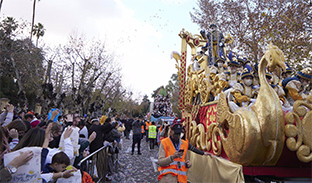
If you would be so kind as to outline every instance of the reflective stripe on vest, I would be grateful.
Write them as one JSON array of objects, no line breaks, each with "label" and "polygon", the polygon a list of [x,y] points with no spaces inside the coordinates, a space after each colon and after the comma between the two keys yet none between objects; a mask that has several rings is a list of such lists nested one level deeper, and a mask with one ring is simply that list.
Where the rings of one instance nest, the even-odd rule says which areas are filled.
[{"label": "reflective stripe on vest", "polygon": [[179,171],[174,169],[163,169],[165,170],[161,170],[160,173],[160,174],[164,174],[171,173],[182,175],[186,176],[187,174],[187,173],[183,171]]},{"label": "reflective stripe on vest", "polygon": [[[187,170],[185,160],[186,153],[188,148],[188,141],[182,140],[180,142],[181,144],[180,149],[182,149],[185,151],[184,152],[181,158],[175,158],[174,161],[167,166],[163,167],[159,166],[158,170],[160,173],[158,180],[161,180],[162,177],[167,174],[172,174],[173,176],[177,176],[178,183],[179,182],[183,183],[187,183]],[[164,149],[166,153],[166,157],[168,157],[172,155],[177,151],[174,146],[170,138],[168,137],[166,138],[164,138],[161,142],[163,145]],[[177,165],[180,164],[180,166]]]},{"label": "reflective stripe on vest", "polygon": [[148,138],[154,138],[152,139],[156,138],[157,134],[156,130],[156,126],[155,125],[151,125],[150,127],[149,125],[148,132]]},{"label": "reflective stripe on vest", "polygon": [[[170,164],[171,165],[178,165],[178,163],[179,162],[175,161]],[[186,166],[186,163],[184,162],[180,162],[181,167],[182,166]]]}]

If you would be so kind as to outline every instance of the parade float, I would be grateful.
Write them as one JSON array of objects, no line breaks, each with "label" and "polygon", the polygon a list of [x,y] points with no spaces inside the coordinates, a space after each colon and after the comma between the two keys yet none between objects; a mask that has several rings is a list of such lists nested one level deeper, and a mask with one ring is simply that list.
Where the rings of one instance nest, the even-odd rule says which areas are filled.
[{"label": "parade float", "polygon": [[172,109],[172,105],[170,102],[170,98],[166,91],[165,90],[164,86],[162,86],[156,90],[158,90],[158,91],[155,96],[153,101],[150,106],[150,110],[146,117],[148,119],[152,122],[155,122],[159,127],[165,121],[166,121],[170,123],[175,119]]},{"label": "parade float", "polygon": [[[283,111],[279,97],[265,79],[266,70],[285,69],[285,60],[283,51],[270,43],[258,64],[258,72],[260,87],[255,103],[248,107],[242,107],[232,113],[228,105],[229,95],[221,91],[220,83],[215,79],[211,79],[209,63],[215,61],[218,52],[222,52],[227,55],[225,47],[233,41],[232,37],[228,35],[223,40],[223,47],[216,47],[212,40],[213,35],[205,34],[191,34],[183,29],[179,34],[182,41],[181,46],[181,53],[173,52],[173,57],[177,62],[179,89],[179,105],[186,130],[187,138],[191,144],[204,151],[210,152],[215,156],[200,156],[190,152],[189,156],[193,165],[188,172],[188,181],[193,182],[243,182],[246,176],[258,177],[265,176],[273,179],[302,178],[311,178],[312,166],[312,95],[308,96],[306,100],[297,100],[292,107],[292,110]],[[192,63],[187,65],[188,47],[191,51],[190,56]],[[212,95],[217,99],[211,101]]]}]

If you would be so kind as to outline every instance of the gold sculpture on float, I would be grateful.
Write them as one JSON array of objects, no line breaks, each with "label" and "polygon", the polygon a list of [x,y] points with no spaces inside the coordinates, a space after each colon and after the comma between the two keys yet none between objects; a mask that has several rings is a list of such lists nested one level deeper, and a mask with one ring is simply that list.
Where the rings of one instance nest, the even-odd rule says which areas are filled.
[{"label": "gold sculpture on float", "polygon": [[222,128],[228,128],[229,134],[225,137],[224,133],[220,133],[222,141],[223,148],[231,161],[245,165],[275,165],[277,162],[282,152],[284,144],[284,117],[282,108],[277,95],[273,88],[267,83],[265,76],[266,72],[265,68],[266,66],[270,69],[276,69],[280,67],[286,70],[284,54],[279,48],[270,43],[266,52],[260,61],[258,73],[260,81],[260,89],[255,103],[250,107],[243,107],[233,113],[230,112],[224,93],[222,93],[220,99],[217,110],[217,114],[218,122]]},{"label": "gold sculpture on float", "polygon": [[287,138],[286,140],[286,144],[289,150],[297,152],[297,156],[300,161],[307,163],[312,161],[312,151],[311,153],[312,147],[312,97],[311,95],[307,97],[307,101],[298,100],[294,104],[293,112],[287,113],[285,117],[287,123],[285,127],[285,134]]},{"label": "gold sculpture on float", "polygon": [[[276,86],[270,84],[266,76],[271,72],[277,73],[286,69],[284,53],[277,47],[270,42],[256,69],[256,65],[247,72],[243,72],[239,77],[244,76],[239,82],[234,84],[243,85],[246,80],[253,80],[246,76],[246,73],[260,84],[258,88],[249,88],[258,89],[258,94],[249,103],[233,108],[232,104],[234,95],[230,92],[234,85],[230,83],[228,77],[232,68],[236,58],[241,58],[240,67],[253,66],[248,64],[249,60],[234,52],[233,57],[227,56],[226,46],[232,43],[233,39],[229,34],[225,37],[223,49],[225,56],[220,53],[219,58],[214,58],[215,63],[211,63],[210,55],[205,54],[210,49],[206,34],[193,35],[183,29],[179,34],[182,41],[181,48],[181,55],[176,52],[172,54],[177,63],[179,88],[179,108],[184,119],[185,134],[190,143],[198,149],[212,153],[217,156],[201,156],[191,152],[188,154],[193,165],[188,171],[188,181],[193,182],[244,182],[243,170],[252,175],[258,168],[264,170],[258,174],[271,172],[265,175],[278,175],[286,169],[284,165],[285,160],[293,162],[297,160],[294,154],[296,153],[300,166],[300,171],[306,172],[306,163],[312,163],[312,94],[311,85],[303,84],[301,89],[307,97],[302,100],[298,100],[291,106],[286,107],[276,92]],[[191,64],[186,65],[187,55],[187,46],[191,47]],[[302,72],[302,75],[312,81],[310,72]],[[212,173],[208,175],[201,173],[206,171]],[[277,169],[273,174],[270,168]],[[233,65],[226,65],[227,61]],[[202,51],[196,52],[200,47]],[[292,156],[289,151],[294,151]]]},{"label": "gold sculpture on float", "polygon": [[[211,65],[208,65],[208,57],[204,51],[199,53],[195,51],[199,48],[205,48],[207,41],[205,38],[199,35],[193,35],[183,29],[179,34],[182,40],[181,53],[173,53],[173,57],[177,62],[176,66],[178,70],[179,92],[179,106],[185,119],[184,124],[186,128],[186,135],[191,144],[204,151],[212,152],[219,157],[223,152],[230,161],[246,166],[275,166],[281,155],[286,141],[287,149],[292,151],[296,151],[298,159],[303,162],[312,162],[312,96],[310,95],[306,101],[300,100],[295,103],[293,107],[293,112],[288,112],[285,117],[278,95],[266,79],[266,67],[269,72],[286,70],[284,54],[278,47],[270,43],[266,51],[260,61],[258,67],[258,73],[260,85],[260,89],[254,104],[247,107],[242,107],[232,113],[228,104],[229,96],[222,92],[226,81],[222,80],[222,75],[218,76],[214,74],[210,74]],[[192,63],[186,67],[187,49],[188,45],[191,49],[191,59]],[[233,42],[233,38],[228,34],[224,43],[229,44]],[[197,121],[202,112],[204,106],[205,117],[201,116],[201,122]],[[220,95],[218,100],[212,101],[210,96],[215,97]]]}]

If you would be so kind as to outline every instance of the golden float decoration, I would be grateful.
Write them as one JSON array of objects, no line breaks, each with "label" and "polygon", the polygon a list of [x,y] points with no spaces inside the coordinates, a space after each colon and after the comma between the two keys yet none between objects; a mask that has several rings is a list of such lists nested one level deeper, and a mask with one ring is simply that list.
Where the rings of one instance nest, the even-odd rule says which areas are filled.
[{"label": "golden float decoration", "polygon": [[307,101],[298,100],[294,103],[293,112],[286,113],[285,120],[286,118],[285,134],[287,138],[286,140],[286,144],[289,150],[296,151],[297,156],[300,161],[308,163],[312,161],[312,151],[311,153],[312,147],[312,96],[308,96]]},{"label": "golden float decoration", "polygon": [[[285,60],[283,52],[277,47],[270,43],[265,53],[259,63],[259,68],[258,73],[261,86],[255,103],[250,107],[243,107],[233,113],[229,109],[226,94],[222,92],[218,101],[209,102],[209,95],[219,93],[216,91],[221,91],[217,78],[213,79],[210,76],[210,71],[208,65],[208,55],[196,53],[197,48],[205,46],[207,41],[199,35],[193,35],[183,29],[179,35],[182,39],[181,56],[176,53],[172,53],[177,62],[176,66],[178,70],[179,79],[179,85],[184,84],[180,89],[179,98],[182,106],[181,110],[185,119],[187,136],[191,144],[204,151],[209,151],[220,157],[223,150],[231,161],[242,165],[255,166],[274,166],[279,159],[284,147],[286,135],[286,146],[291,150],[297,152],[298,159],[303,162],[312,162],[312,104],[312,96],[309,96],[307,101],[297,101],[293,107],[295,111],[287,113],[285,117],[277,94],[267,82],[265,77],[266,67],[271,71],[282,68],[285,69]],[[186,60],[187,44],[191,49],[192,60],[197,61],[200,67],[196,70],[191,64],[186,68]],[[199,123],[195,121],[201,107],[208,106],[206,120]],[[225,41],[228,45],[233,42],[233,38],[229,34]],[[187,73],[182,71],[187,69]],[[181,76],[185,74],[186,78]]]}]

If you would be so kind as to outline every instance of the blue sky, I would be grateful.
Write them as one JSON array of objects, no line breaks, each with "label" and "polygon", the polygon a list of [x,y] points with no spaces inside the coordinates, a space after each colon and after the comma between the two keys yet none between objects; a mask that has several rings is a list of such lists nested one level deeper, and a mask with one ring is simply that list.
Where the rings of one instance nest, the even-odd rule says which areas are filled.
[{"label": "blue sky", "polygon": [[[181,40],[178,35],[182,28],[194,34],[199,33],[199,26],[191,22],[191,19],[189,14],[193,7],[197,7],[197,1],[193,0],[87,0],[42,0],[37,3],[36,19],[35,23],[40,22],[46,27],[46,33],[40,44],[47,44],[53,46],[66,43],[68,36],[74,32],[84,33],[88,39],[100,39],[105,41],[109,49],[117,55],[117,62],[122,67],[123,83],[126,88],[134,91],[136,97],[142,96],[146,94],[150,97],[153,90],[162,85],[166,85],[170,79],[171,75],[177,72],[174,60],[170,58],[172,51],[180,51],[181,45]],[[12,16],[17,19],[21,19],[31,22],[32,10],[32,0],[4,0],[1,11],[1,17],[8,16]]]}]

